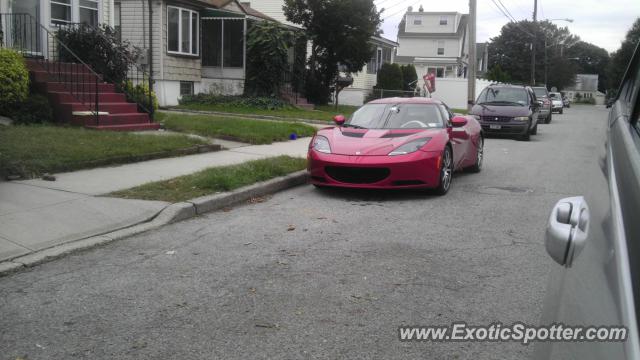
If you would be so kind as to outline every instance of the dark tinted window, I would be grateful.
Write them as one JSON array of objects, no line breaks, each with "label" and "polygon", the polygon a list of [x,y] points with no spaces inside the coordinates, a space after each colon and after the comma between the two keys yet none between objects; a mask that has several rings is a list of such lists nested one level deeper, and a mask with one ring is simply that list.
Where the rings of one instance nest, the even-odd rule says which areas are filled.
[{"label": "dark tinted window", "polygon": [[547,97],[548,95],[548,91],[545,89],[547,88],[537,87],[535,88],[533,88],[533,90],[535,93],[537,97]]},{"label": "dark tinted window", "polygon": [[491,86],[484,89],[478,98],[477,104],[487,103],[513,105],[513,104],[526,106],[528,103],[529,96],[527,92],[524,88],[512,87],[495,87]]}]

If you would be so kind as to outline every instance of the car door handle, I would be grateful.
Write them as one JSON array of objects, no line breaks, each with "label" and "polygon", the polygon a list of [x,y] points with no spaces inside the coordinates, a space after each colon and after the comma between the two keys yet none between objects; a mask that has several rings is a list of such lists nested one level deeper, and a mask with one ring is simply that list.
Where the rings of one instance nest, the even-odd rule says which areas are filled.
[{"label": "car door handle", "polygon": [[549,220],[546,231],[545,246],[548,253],[554,261],[566,267],[571,267],[573,261],[581,252],[588,238],[589,210],[586,200],[581,196],[561,199],[557,202],[552,211]]}]

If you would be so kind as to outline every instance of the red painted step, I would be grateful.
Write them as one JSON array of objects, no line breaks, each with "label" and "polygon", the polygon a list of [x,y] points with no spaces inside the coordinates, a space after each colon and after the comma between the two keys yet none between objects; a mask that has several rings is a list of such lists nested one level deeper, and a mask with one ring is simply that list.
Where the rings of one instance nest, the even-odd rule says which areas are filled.
[{"label": "red painted step", "polygon": [[[94,103],[95,99],[95,93],[91,93],[73,94],[67,92],[57,91],[49,91],[48,94],[51,101],[58,103],[69,103],[81,101]],[[98,98],[100,103],[112,103],[127,102],[125,95],[121,93],[109,92],[99,92]]]},{"label": "red painted step", "polygon": [[73,83],[91,83],[95,84],[97,80],[97,83],[102,83],[101,79],[95,75],[90,73],[83,73],[61,72],[54,71],[50,73],[44,70],[39,70],[37,71],[31,71],[33,81],[38,82],[50,82]]},{"label": "red painted step", "polygon": [[95,115],[72,115],[71,124],[87,126],[103,126],[120,125],[143,124],[152,123],[147,113],[124,113],[120,114],[111,114],[99,115],[97,124]]},{"label": "red painted step", "polygon": [[88,67],[83,64],[76,63],[52,62],[48,62],[41,60],[30,59],[26,59],[25,62],[28,70],[33,71],[47,71],[56,72],[60,71],[77,73],[80,72],[89,73],[93,73],[92,69]]},{"label": "red painted step", "polygon": [[[70,83],[55,82],[40,82],[36,84],[43,88],[38,90],[45,92],[95,92],[96,83],[76,83],[72,85]],[[116,92],[115,85],[107,83],[98,83],[98,92],[112,93]]]},{"label": "red painted step", "polygon": [[[114,103],[99,102],[98,107],[98,112],[106,112],[110,114],[116,114],[133,113],[137,112],[137,104],[124,102]],[[83,111],[93,111],[94,107],[92,103],[88,103],[84,104],[77,102],[71,103],[60,103],[59,105],[63,110],[72,112]]]}]

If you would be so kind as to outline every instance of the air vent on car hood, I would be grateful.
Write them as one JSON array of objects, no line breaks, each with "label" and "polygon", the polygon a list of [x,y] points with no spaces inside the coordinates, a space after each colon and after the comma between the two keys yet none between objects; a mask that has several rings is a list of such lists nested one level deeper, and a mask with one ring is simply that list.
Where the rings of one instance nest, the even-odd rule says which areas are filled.
[{"label": "air vent on car hood", "polygon": [[404,137],[409,136],[414,134],[412,133],[402,133],[397,132],[393,133],[391,132],[383,135],[381,138],[391,138]]},{"label": "air vent on car hood", "polygon": [[350,137],[362,138],[365,134],[365,132],[342,132],[342,135]]}]

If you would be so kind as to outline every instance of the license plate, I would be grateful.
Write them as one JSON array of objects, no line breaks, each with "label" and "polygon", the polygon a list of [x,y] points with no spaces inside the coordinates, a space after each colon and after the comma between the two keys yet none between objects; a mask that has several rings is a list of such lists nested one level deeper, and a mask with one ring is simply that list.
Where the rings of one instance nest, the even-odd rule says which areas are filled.
[{"label": "license plate", "polygon": [[491,124],[490,127],[490,129],[495,130],[499,130],[501,129],[501,125],[497,125]]}]

